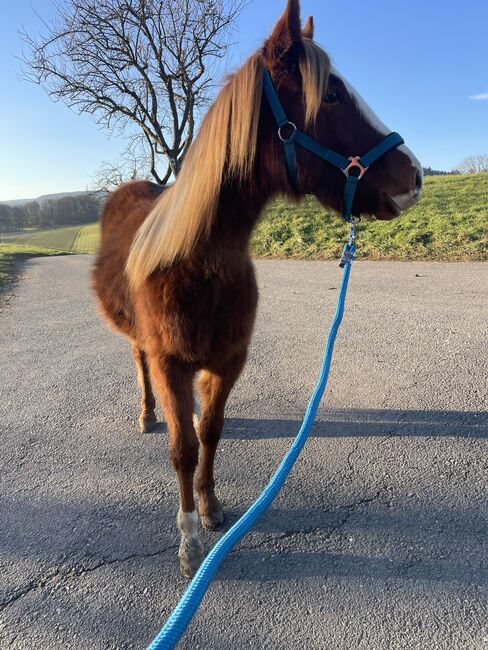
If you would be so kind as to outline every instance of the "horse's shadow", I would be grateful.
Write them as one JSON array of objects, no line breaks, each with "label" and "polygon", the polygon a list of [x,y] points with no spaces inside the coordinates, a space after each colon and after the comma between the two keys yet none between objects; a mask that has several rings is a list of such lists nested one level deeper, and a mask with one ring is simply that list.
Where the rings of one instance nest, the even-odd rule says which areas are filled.
[{"label": "horse's shadow", "polygon": [[[387,437],[393,435],[397,437],[420,437],[488,438],[488,412],[380,410],[354,409],[344,410],[322,411],[313,425],[311,436],[333,438],[346,437]],[[238,418],[230,416],[225,419],[223,438],[233,440],[273,439],[294,437],[299,431],[302,421],[298,419],[264,419]],[[167,434],[167,426],[162,416],[150,434]]]},{"label": "horse's shadow", "polygon": [[[488,438],[488,412],[426,411],[353,409],[343,410],[321,411],[312,429],[311,437],[386,437],[392,435],[399,437],[421,437]],[[301,425],[302,420],[278,419],[249,419],[228,417],[225,422],[223,436],[227,439],[267,439],[288,438],[296,435]]]},{"label": "horse's shadow", "polygon": [[386,583],[399,580],[403,584],[410,582],[424,582],[454,584],[464,587],[476,586],[481,587],[488,587],[488,566],[471,565],[466,561],[451,561],[432,559],[404,559],[336,552],[304,551],[267,552],[259,549],[242,549],[239,553],[241,561],[237,563],[233,557],[222,566],[217,579],[224,581],[242,580],[260,582],[276,582],[317,577],[326,578],[357,578],[373,580],[378,583]]}]

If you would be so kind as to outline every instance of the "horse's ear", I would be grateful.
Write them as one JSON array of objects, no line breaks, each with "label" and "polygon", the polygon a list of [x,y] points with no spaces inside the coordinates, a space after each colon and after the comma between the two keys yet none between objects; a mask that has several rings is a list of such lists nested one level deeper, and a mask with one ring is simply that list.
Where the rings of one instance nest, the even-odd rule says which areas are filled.
[{"label": "horse's ear", "polygon": [[306,23],[302,33],[304,38],[308,39],[313,40],[314,36],[314,20],[313,16],[309,16]]},{"label": "horse's ear", "polygon": [[302,36],[300,16],[300,5],[299,0],[288,0],[286,10],[277,23],[271,36],[265,43],[262,51],[265,64],[269,68],[277,72],[286,70],[298,63],[300,48],[302,41]]}]

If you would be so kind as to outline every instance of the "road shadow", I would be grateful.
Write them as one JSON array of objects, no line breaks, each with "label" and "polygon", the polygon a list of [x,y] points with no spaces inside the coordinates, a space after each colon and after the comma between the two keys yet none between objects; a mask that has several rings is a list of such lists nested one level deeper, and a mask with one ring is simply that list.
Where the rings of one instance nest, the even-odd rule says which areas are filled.
[{"label": "road shadow", "polygon": [[[64,563],[87,568],[86,577],[59,576],[59,590],[54,590],[58,579],[48,582],[48,588],[36,587],[43,596],[34,603],[34,611],[45,609],[46,616],[34,624],[40,637],[49,640],[50,628],[57,619],[56,606],[62,613],[67,631],[77,630],[83,640],[98,637],[101,647],[138,641],[166,615],[185,586],[178,573],[175,516],[177,503],[175,490],[173,500],[153,499],[150,494],[128,493],[126,503],[108,493],[97,498],[71,499],[59,492],[56,496],[15,495],[15,499],[0,498],[0,516],[3,522],[0,548],[7,567],[20,566],[19,572],[8,570],[12,581],[3,585],[4,597],[43,575],[46,567]],[[383,497],[348,502],[333,496],[327,508],[272,507],[256,525],[251,536],[223,564],[216,578],[217,582],[247,581],[253,583],[287,582],[315,578],[340,580],[344,589],[354,588],[359,578],[363,584],[394,585],[396,589],[415,590],[424,584],[462,591],[488,587],[488,566],[485,553],[488,534],[488,507],[478,498],[465,508],[454,505],[447,510],[426,499],[411,501],[402,493],[392,509]],[[374,410],[322,411],[311,436],[326,438],[448,437],[485,440],[488,436],[488,414],[481,412]],[[275,419],[227,418],[223,437],[233,440],[267,440],[294,437],[302,423],[297,419]],[[104,609],[103,598],[98,598],[98,589],[106,584],[131,615]],[[224,531],[234,523],[249,504],[242,504],[242,508],[230,509]],[[90,592],[62,591],[66,585],[86,585],[90,585]],[[206,535],[207,550],[223,535],[222,531]],[[120,625],[120,633],[110,637],[111,621]],[[137,600],[140,610],[133,612],[130,604]],[[158,425],[157,435],[165,431],[165,424]],[[95,568],[101,558],[107,566]],[[147,611],[153,616],[148,626]],[[156,612],[153,603],[161,603]]]},{"label": "road shadow", "polygon": [[[334,410],[327,412],[323,410],[318,416],[311,433],[312,437],[348,438],[367,437],[386,437],[392,435],[399,437],[462,437],[484,439],[488,438],[488,412],[434,411],[383,410],[354,409],[350,410]],[[273,439],[294,437],[298,432],[302,423],[301,419],[251,419],[230,417],[225,420],[223,436],[227,439]]]},{"label": "road shadow", "polygon": [[240,562],[235,562],[232,558],[225,562],[218,575],[218,579],[224,581],[242,580],[260,582],[277,582],[285,580],[305,579],[314,577],[327,578],[358,578],[384,584],[397,580],[407,583],[424,582],[454,584],[463,588],[476,586],[485,588],[488,584],[488,567],[474,566],[457,558],[451,561],[445,559],[374,557],[350,553],[302,552],[285,551],[280,553],[251,549],[243,549],[239,554]]}]

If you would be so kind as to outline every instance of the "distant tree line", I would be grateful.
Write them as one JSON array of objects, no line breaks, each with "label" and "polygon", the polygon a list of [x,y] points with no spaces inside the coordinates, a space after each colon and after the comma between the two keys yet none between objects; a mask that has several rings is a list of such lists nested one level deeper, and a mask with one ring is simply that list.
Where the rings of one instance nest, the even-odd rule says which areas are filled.
[{"label": "distant tree line", "polygon": [[431,167],[424,167],[423,169],[425,177],[426,176],[441,176],[459,174],[460,172],[456,170],[450,171],[445,171],[432,169]]},{"label": "distant tree line", "polygon": [[90,223],[98,219],[100,202],[98,197],[88,194],[82,194],[74,196],[68,196],[57,199],[51,199],[40,202],[34,201],[18,206],[12,206],[5,204],[0,204],[0,232],[18,231],[29,227],[49,227],[65,225]]}]

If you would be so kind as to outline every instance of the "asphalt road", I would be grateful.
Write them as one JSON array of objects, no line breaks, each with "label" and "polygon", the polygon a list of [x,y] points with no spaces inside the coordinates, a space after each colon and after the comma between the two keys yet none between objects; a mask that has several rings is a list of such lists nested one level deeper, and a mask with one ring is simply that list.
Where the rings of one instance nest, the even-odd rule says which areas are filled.
[{"label": "asphalt road", "polygon": [[[488,650],[487,368],[488,264],[391,263],[355,263],[345,319],[338,341],[328,390],[313,435],[273,508],[224,564],[180,646],[185,649],[380,650]],[[0,648],[55,650],[143,649],[159,629],[186,587],[177,565],[177,489],[164,431],[143,435],[136,430],[139,398],[129,345],[99,322],[88,286],[89,256],[30,260],[8,301],[0,308],[0,554]],[[227,525],[236,520],[266,483],[296,433],[319,367],[325,333],[333,311],[340,274],[337,263],[257,262],[261,296],[259,316],[249,362],[229,402],[227,423],[217,462],[218,490],[228,514]],[[209,547],[220,533],[201,534]]]}]

